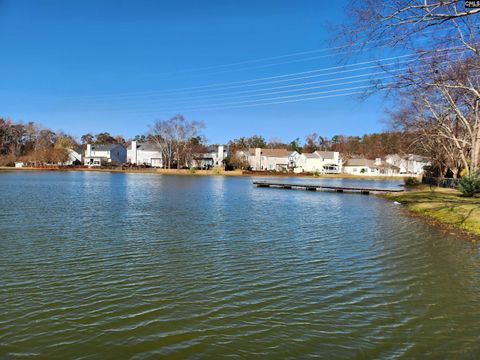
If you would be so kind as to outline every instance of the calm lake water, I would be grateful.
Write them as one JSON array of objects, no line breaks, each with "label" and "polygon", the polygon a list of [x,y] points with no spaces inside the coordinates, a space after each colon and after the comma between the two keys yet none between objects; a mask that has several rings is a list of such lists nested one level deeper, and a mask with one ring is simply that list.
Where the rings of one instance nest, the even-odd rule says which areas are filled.
[{"label": "calm lake water", "polygon": [[[400,207],[386,200],[364,195],[254,188],[251,178],[171,176],[82,172],[15,172],[0,172],[0,358],[28,357],[93,359],[204,358],[398,358],[478,358],[480,351],[480,246],[442,232],[403,214]],[[399,182],[324,179],[311,181],[335,184],[395,187]],[[278,179],[304,182],[308,180]]]}]

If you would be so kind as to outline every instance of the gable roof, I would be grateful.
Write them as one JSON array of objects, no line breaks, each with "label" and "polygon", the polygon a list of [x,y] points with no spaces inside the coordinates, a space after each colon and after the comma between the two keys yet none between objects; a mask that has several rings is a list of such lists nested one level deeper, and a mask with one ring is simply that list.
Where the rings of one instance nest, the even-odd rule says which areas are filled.
[{"label": "gable roof", "polygon": [[[156,143],[152,142],[146,142],[142,143],[137,143],[137,150],[146,151],[161,151],[161,148]],[[132,144],[131,143],[127,150],[132,150]]]},{"label": "gable roof", "polygon": [[307,158],[316,159],[320,159],[320,157],[315,152],[313,153],[303,153],[302,155],[306,157]]},{"label": "gable roof", "polygon": [[363,166],[371,168],[380,169],[388,169],[386,168],[395,169],[400,169],[396,166],[394,166],[387,163],[383,162],[380,164],[375,164],[375,160],[371,160],[363,158],[353,158],[348,160],[345,166]]},{"label": "gable roof", "polygon": [[91,149],[97,151],[110,151],[119,146],[124,147],[120,144],[101,144],[99,145],[95,144],[93,145],[92,143]]},{"label": "gable roof", "polygon": [[420,162],[429,162],[429,159],[426,157],[418,155],[413,154],[409,154],[408,156],[408,160]]},{"label": "gable roof", "polygon": [[[262,148],[261,151],[261,155],[267,157],[288,157],[294,151],[290,151],[286,149],[276,149]],[[249,151],[248,149],[250,155],[255,155],[255,148],[249,148]]]},{"label": "gable roof", "polygon": [[375,166],[375,162],[376,161],[363,158],[352,158],[348,160],[345,166],[364,166],[373,167]]},{"label": "gable roof", "polygon": [[335,152],[331,151],[315,151],[316,154],[325,159],[328,159],[333,160],[335,157]]},{"label": "gable roof", "polygon": [[263,156],[272,157],[288,157],[291,152],[292,151],[290,151],[286,149],[262,149],[262,154]]},{"label": "gable roof", "polygon": [[74,147],[67,149],[72,152],[76,152],[77,154],[82,155],[83,153],[83,149],[79,146],[74,146]]}]

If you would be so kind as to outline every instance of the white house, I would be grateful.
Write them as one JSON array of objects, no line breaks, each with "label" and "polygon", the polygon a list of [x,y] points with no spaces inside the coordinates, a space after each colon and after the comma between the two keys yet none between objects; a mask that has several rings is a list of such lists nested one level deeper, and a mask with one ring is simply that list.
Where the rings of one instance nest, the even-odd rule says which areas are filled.
[{"label": "white house", "polygon": [[322,159],[323,163],[323,172],[326,173],[341,173],[342,171],[343,161],[342,157],[340,153],[335,151],[315,151],[316,154]]},{"label": "white house", "polygon": [[247,151],[241,152],[239,154],[244,156],[248,162],[251,168],[256,171],[266,170],[273,171],[286,171],[294,167],[294,163],[293,165],[292,160],[298,153],[294,151],[290,151],[286,149],[272,149],[256,148],[252,148]]},{"label": "white house", "polygon": [[228,151],[224,145],[220,145],[218,146],[209,146],[205,152],[198,153],[194,154],[190,166],[193,167],[203,169],[208,169],[212,167],[224,166],[224,160],[228,155]]},{"label": "white house", "polygon": [[144,165],[154,167],[163,167],[163,155],[161,149],[157,144],[153,142],[149,142],[139,143],[136,141],[132,141],[130,146],[127,149],[127,162],[133,164],[140,165]]},{"label": "white house", "polygon": [[343,171],[346,173],[355,175],[376,176],[393,176],[399,174],[399,168],[384,162],[379,158],[375,160],[371,160],[362,158],[354,158],[348,160],[346,164],[343,167]]},{"label": "white house", "polygon": [[413,154],[409,154],[403,157],[397,154],[393,154],[391,155],[387,155],[385,159],[386,162],[399,168],[400,174],[406,174],[419,175],[424,172],[424,167],[431,165],[427,158]]},{"label": "white house", "polygon": [[81,148],[77,147],[73,148],[69,148],[67,149],[68,153],[68,160],[61,165],[79,165],[83,163],[83,152]]},{"label": "white house", "polygon": [[84,160],[84,164],[90,167],[105,165],[119,165],[125,163],[126,159],[126,149],[120,144],[111,144],[103,145],[87,144],[87,148],[85,152]]},{"label": "white house", "polygon": [[323,151],[316,151],[312,153],[304,153],[300,155],[294,159],[295,165],[295,169],[293,170],[297,173],[306,172],[316,173],[314,172],[325,173],[340,173],[342,169],[342,158],[339,152]]},{"label": "white house", "polygon": [[24,162],[18,161],[16,161],[15,164],[15,168],[20,168],[24,167]]},{"label": "white house", "polygon": [[323,159],[318,155],[314,152],[315,153],[303,153],[298,156],[295,160],[295,165],[294,172],[298,173],[305,172],[309,172],[313,173],[318,172],[323,172]]}]

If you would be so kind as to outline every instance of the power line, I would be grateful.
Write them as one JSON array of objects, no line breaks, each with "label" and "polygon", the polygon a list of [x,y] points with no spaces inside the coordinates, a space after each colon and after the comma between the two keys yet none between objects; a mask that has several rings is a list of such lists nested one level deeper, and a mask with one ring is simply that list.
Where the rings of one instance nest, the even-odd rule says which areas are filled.
[{"label": "power line", "polygon": [[405,54],[407,55],[402,55],[367,61],[360,62],[356,63],[323,68],[306,71],[292,73],[273,76],[257,78],[253,79],[219,83],[208,85],[181,88],[166,90],[151,91],[147,92],[124,93],[110,94],[91,96],[81,96],[87,98],[91,97],[98,98],[104,98],[123,96],[121,95],[127,96],[132,95],[139,96],[151,94],[165,94],[181,92],[191,90],[199,90],[217,88],[221,88],[225,89],[226,86],[230,85],[249,84],[267,80],[282,79],[294,76],[310,74],[332,70],[348,68],[368,64],[377,63],[390,60],[394,60],[413,56],[417,54]]},{"label": "power line", "polygon": [[[343,88],[334,90],[317,92],[312,92],[304,94],[295,95],[261,99],[243,101],[220,104],[214,104],[201,106],[193,108],[184,108],[183,111],[206,111],[227,109],[236,108],[240,108],[260,106],[309,101],[321,99],[355,95],[365,93],[365,89],[375,88],[374,84],[361,86],[348,88]],[[142,113],[157,113],[160,111],[171,112],[175,112],[179,109],[164,109],[159,110],[143,110]],[[344,92],[340,94],[326,95],[322,94],[334,93],[332,92]],[[450,60],[446,60],[439,63],[450,63]],[[389,90],[386,88],[375,90],[379,91]],[[364,89],[361,91],[350,91],[353,90],[357,90],[359,89]],[[315,95],[322,95],[320,96],[313,96]],[[389,76],[393,77],[394,75]]]},{"label": "power line", "polygon": [[[211,98],[221,99],[223,97],[231,98],[232,97],[240,97],[240,98],[266,95],[280,93],[300,91],[317,88],[336,86],[368,81],[374,81],[395,76],[394,73],[409,69],[406,67],[402,68],[399,68],[387,70],[343,77],[306,82],[299,83],[258,89],[252,89],[216,94],[196,95],[170,99],[166,100],[171,101],[180,100],[180,102],[186,102]],[[343,82],[339,82],[332,84],[328,84],[320,86],[306,87],[304,86],[322,83],[334,82],[341,80],[377,75],[385,75],[385,73],[391,74],[390,75],[378,78],[372,78]],[[296,88],[300,87],[299,89],[295,89],[282,91],[278,91],[267,93],[260,93],[263,91],[291,88]],[[447,60],[437,63],[440,64],[448,63],[454,60]],[[429,65],[423,65],[418,68],[419,70],[428,66]]]},{"label": "power line", "polygon": [[[244,105],[222,106],[215,107],[209,108],[201,108],[203,109],[198,108],[185,110],[186,111],[202,111],[221,110],[237,108],[241,108],[262,106],[289,103],[308,101],[345,96],[355,95],[364,93],[364,91],[356,91],[354,92],[350,92],[338,94],[322,96],[308,97],[279,101],[272,101],[263,103],[249,104]],[[154,110],[149,111],[142,111],[148,113],[157,113],[160,111]],[[172,112],[171,110],[167,110],[165,111]]]},{"label": "power line", "polygon": [[[304,88],[305,84],[296,84],[303,87],[296,89],[283,90],[266,92],[255,94],[248,93],[244,95],[226,94],[228,96],[220,97],[220,98],[214,95],[210,95],[209,97],[212,97],[216,100],[227,100],[233,98],[233,99],[272,95],[286,93],[305,91],[315,89],[330,87],[352,84],[357,83],[363,83],[369,81],[374,81],[381,80],[393,77],[395,75],[389,75],[387,76],[370,78],[336,83],[305,87]],[[173,105],[182,105],[182,103],[187,103],[191,101],[187,99],[181,99],[179,103]],[[203,100],[202,99],[194,98],[193,101]],[[264,90],[269,90],[267,89],[261,89]]]},{"label": "power line", "polygon": [[[250,104],[262,102],[267,101],[274,101],[286,99],[298,98],[308,96],[320,95],[333,93],[337,92],[348,91],[370,88],[375,85],[365,85],[347,88],[344,88],[333,90],[315,92],[311,92],[304,94],[290,95],[271,98],[258,99],[252,100],[247,100],[230,102],[218,104],[212,104],[204,106],[200,106],[195,108],[183,108],[182,111],[201,110],[204,108],[213,107],[220,107],[234,105]],[[167,109],[164,111],[175,111],[175,109]]]},{"label": "power line", "polygon": [[[173,71],[163,73],[155,74],[150,74],[150,76],[154,76],[171,75],[175,74],[209,70],[236,66],[241,65],[256,63],[266,61],[292,57],[300,55],[304,55],[328,51],[355,47],[355,45],[345,45],[339,46],[326,48],[316,49],[305,51],[291,53],[287,54],[268,57],[253,59],[230,63],[217,65],[207,66],[195,68]],[[449,29],[441,29],[439,30],[432,30],[424,31],[423,34],[436,33],[442,32]],[[368,44],[375,43],[385,41],[385,38],[380,40],[369,40],[364,43]],[[352,51],[348,52],[341,53],[325,55],[325,57],[335,56],[352,52]],[[278,65],[283,63],[276,63],[272,64],[268,64],[260,67],[265,67]],[[237,71],[253,69],[254,68],[244,68],[232,70],[229,71]],[[360,52],[365,49],[361,48],[353,52]],[[382,46],[383,49],[386,46]],[[226,70],[227,72],[230,70]]]},{"label": "power line", "polygon": [[[412,57],[419,54],[406,54],[379,59],[337,66],[323,68],[300,72],[253,79],[219,83],[208,85],[180,88],[167,90],[163,90],[144,92],[126,93],[110,94],[91,96],[83,96],[80,98],[104,98],[128,96],[168,95],[186,91],[195,92],[200,92],[214,89],[223,90],[233,88],[241,84],[245,86],[256,86],[252,84],[267,80],[283,79],[284,82],[307,78],[307,77],[294,78],[290,79],[284,79],[293,76],[310,74],[328,71],[328,70],[343,69],[362,65],[376,63],[379,67],[378,63],[389,60],[396,60],[404,58]],[[437,51],[446,51],[455,50],[455,48],[444,48]],[[368,66],[356,69],[359,70],[369,68]],[[396,63],[390,63],[388,64],[383,64],[383,66],[392,65]],[[262,84],[274,83],[275,81],[270,82],[265,82]],[[336,74],[333,72],[325,75]],[[410,60],[415,62],[415,59]]]},{"label": "power line", "polygon": [[[317,74],[310,75],[292,78],[266,81],[258,83],[253,83],[241,84],[229,86],[225,86],[219,89],[209,89],[192,91],[189,93],[199,93],[211,91],[218,91],[243,88],[256,87],[265,85],[282,83],[314,78],[329,76],[339,74],[355,72],[361,71],[369,69],[378,69],[379,65],[377,64],[353,69],[339,70],[327,73]],[[329,82],[340,79],[344,79],[370,75],[375,73],[371,73],[369,74],[363,74],[340,78],[317,81],[317,83],[322,82]],[[416,60],[405,60],[403,61],[381,64],[385,67],[393,65],[398,65],[408,63]],[[146,95],[141,96],[143,97],[150,96],[159,96],[162,94],[150,94]],[[285,86],[299,86],[302,84],[291,84]],[[94,99],[96,100],[100,99],[104,97],[98,97]],[[266,90],[264,89],[258,89],[256,91]],[[140,94],[135,94],[136,96],[140,96]],[[385,72],[384,69],[380,74]],[[309,72],[302,72],[305,73],[311,73]],[[215,95],[214,93],[209,95]],[[174,95],[179,95],[177,94],[171,94]],[[393,69],[389,71],[394,71]]]},{"label": "power line", "polygon": [[[339,77],[315,81],[305,82],[300,83],[256,89],[251,89],[240,91],[231,91],[218,94],[218,93],[199,95],[184,96],[171,99],[165,99],[165,101],[174,101],[179,99],[181,101],[189,101],[189,99],[215,98],[221,96],[229,96],[246,93],[248,94],[265,91],[285,88],[300,87],[310,84],[326,83],[341,80],[363,77],[372,75],[385,74],[386,71],[391,73],[407,69],[406,67],[404,68],[391,69],[387,70],[385,69],[379,72],[372,72],[363,74]],[[254,84],[234,85],[236,86],[224,87],[222,90],[253,87],[292,81],[302,80],[310,78],[315,78],[328,76],[342,73],[355,72],[380,67],[377,65],[371,65],[353,69],[336,71],[328,73],[312,75],[294,78],[277,80]],[[416,60],[404,60],[404,61],[382,64],[383,67],[408,63]],[[209,91],[213,91],[211,90],[204,90],[199,92]]]},{"label": "power line", "polygon": [[[284,85],[258,89],[250,89],[246,90],[234,91],[227,93],[213,94],[199,95],[187,96],[187,98],[192,99],[199,99],[208,98],[226,95],[237,94],[253,93],[263,91],[300,87],[307,85],[310,85],[335,81],[340,80],[352,79],[362,77],[370,76],[374,75],[385,74],[384,70],[381,71],[366,73],[365,74],[353,75],[328,79],[312,81],[305,82],[294,84]],[[406,68],[397,69],[391,70],[393,72],[408,69]],[[185,99],[185,97],[181,97],[180,99]]]},{"label": "power line", "polygon": [[[317,92],[311,92],[304,94],[291,95],[271,98],[272,99],[261,99],[238,101],[230,102],[230,103],[206,105],[197,107],[193,110],[200,110],[203,108],[212,106],[215,107],[226,105],[230,105],[254,103],[266,101],[293,98],[305,96],[319,95],[324,94],[342,91],[348,91],[360,89],[366,89],[372,87],[376,85],[371,84],[369,85],[365,85],[348,88],[342,88],[334,90],[323,91]],[[344,85],[351,83],[356,83],[360,82],[381,80],[394,77],[396,75],[390,74],[392,75],[370,79],[359,80],[342,83],[338,83],[327,85],[321,86],[317,86],[295,90],[291,90],[274,92],[271,93],[257,94],[249,97],[256,96],[272,95],[280,93],[290,93],[296,91],[304,91],[313,89],[318,88],[335,86]],[[191,111],[192,109],[187,107],[182,110],[184,111]],[[232,99],[237,99],[242,96],[236,96]],[[440,63],[450,63],[450,61],[444,61]],[[404,70],[402,69],[397,69],[396,71]],[[421,67],[428,66],[426,65]]]},{"label": "power line", "polygon": [[[154,74],[152,76],[165,75],[171,75],[177,73],[183,73],[199,71],[222,68],[261,62],[265,61],[285,58],[316,53],[340,49],[348,47],[349,46],[339,46],[337,47],[333,47],[299,52],[288,54],[275,56],[256,59],[248,60],[237,62],[225,64],[208,66],[196,68],[181,70],[174,71],[166,73]],[[330,55],[325,55],[325,57],[334,56],[338,54],[328,54]],[[277,63],[273,65],[279,65]],[[243,68],[239,70],[244,70]]]},{"label": "power line", "polygon": [[[312,92],[294,95],[283,96],[270,98],[264,98],[251,100],[237,101],[222,103],[202,105],[199,105],[195,107],[187,107],[182,109],[182,111],[205,110],[212,108],[217,109],[222,109],[231,106],[235,107],[238,105],[246,105],[258,103],[264,103],[268,104],[272,101],[276,101],[286,99],[309,97],[310,96],[327,94],[337,92],[349,92],[353,90],[373,88],[375,85],[371,84],[369,85],[365,85],[347,88],[342,88],[333,90],[316,92]],[[387,79],[396,76],[392,73],[391,75],[382,77],[353,81],[342,83],[337,83],[328,85],[305,88],[294,90],[290,90],[267,93],[256,94],[250,95],[250,97],[259,96],[272,95],[280,93],[287,93],[311,90],[317,88],[345,85],[350,83],[354,83]],[[243,96],[234,96],[233,99],[235,100]],[[447,60],[441,63],[446,63],[451,62]],[[177,111],[172,109],[164,111]],[[402,69],[397,69],[396,71],[404,70]]]},{"label": "power line", "polygon": [[[342,82],[338,82],[339,78],[310,82],[312,83],[316,83],[337,81],[336,83],[319,86],[305,87],[306,83],[297,84],[293,84],[285,86],[281,86],[276,88],[283,88],[291,86],[299,86],[304,88],[282,91],[278,91],[266,93],[260,91],[266,91],[268,88],[254,90],[253,92],[259,92],[261,93],[254,94],[249,90],[241,92],[248,94],[246,95],[237,95],[233,93],[220,94],[210,94],[209,97],[214,97],[214,101],[222,101],[230,99],[235,101],[227,103],[201,104],[196,104],[194,107],[190,106],[182,109],[182,111],[200,110],[204,110],[211,107],[218,108],[223,108],[230,105],[234,106],[238,105],[263,102],[267,101],[275,101],[292,98],[324,94],[341,91],[348,91],[362,88],[366,89],[374,85],[368,85],[360,87],[348,88],[344,88],[328,91],[304,93],[295,95],[280,97],[267,98],[243,101],[236,101],[236,100],[247,97],[254,97],[281,94],[284,93],[301,92],[320,88],[345,85],[355,83],[361,83],[367,81],[373,81],[386,79],[395,76],[394,74],[390,74],[389,76],[377,77],[352,81]],[[368,74],[363,74],[345,77],[343,78],[356,78],[369,75],[374,73],[366,73]],[[391,69],[391,73],[403,70],[407,68]],[[169,104],[166,106],[183,106],[183,104],[176,103],[178,104]],[[377,72],[375,74],[385,74],[385,71]],[[225,98],[218,98],[219,95],[228,96]],[[440,63],[450,62],[447,60]],[[183,100],[184,104],[187,100]],[[178,108],[174,110],[178,112]]]}]

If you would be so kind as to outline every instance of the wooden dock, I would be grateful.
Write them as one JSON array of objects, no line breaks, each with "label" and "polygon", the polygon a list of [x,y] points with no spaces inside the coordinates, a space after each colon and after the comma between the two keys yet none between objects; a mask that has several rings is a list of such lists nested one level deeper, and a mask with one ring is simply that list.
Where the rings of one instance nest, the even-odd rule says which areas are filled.
[{"label": "wooden dock", "polygon": [[401,189],[374,188],[356,187],[333,186],[314,184],[285,183],[280,183],[264,181],[255,181],[252,183],[258,187],[263,187],[283,189],[296,190],[319,191],[326,191],[344,193],[358,193],[368,195],[372,193],[401,192],[405,190]]}]

